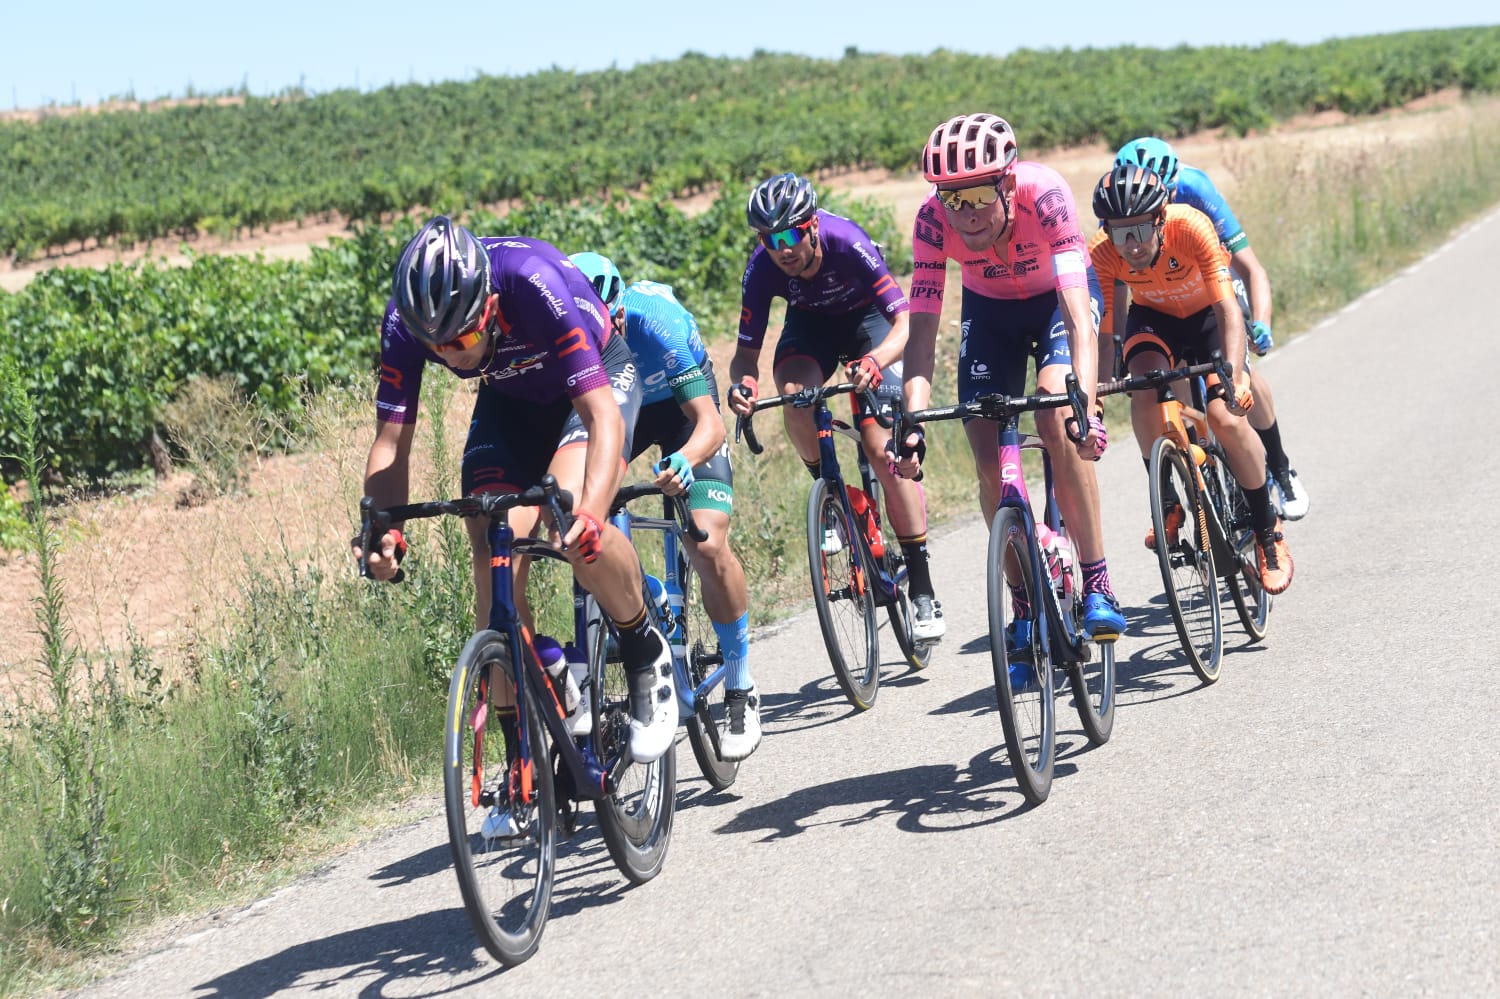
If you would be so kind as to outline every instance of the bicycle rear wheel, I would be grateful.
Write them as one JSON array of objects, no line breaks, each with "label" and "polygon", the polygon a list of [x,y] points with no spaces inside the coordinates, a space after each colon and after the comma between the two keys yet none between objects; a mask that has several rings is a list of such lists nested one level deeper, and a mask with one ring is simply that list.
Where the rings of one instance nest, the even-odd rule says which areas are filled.
[{"label": "bicycle rear wheel", "polygon": [[[1042,634],[1043,598],[1032,564],[1032,536],[1020,511],[1003,506],[996,512],[990,531],[987,570],[988,610],[991,652],[997,697],[1007,751],[1014,775],[1025,799],[1033,805],[1043,803],[1050,793],[1055,761],[1055,726],[1054,679],[1050,653]],[[1007,632],[1017,619],[1027,638],[1018,648],[1014,663],[1008,653]],[[1017,605],[1026,608],[1022,615],[1015,612]]]},{"label": "bicycle rear wheel", "polygon": [[1252,641],[1261,641],[1268,631],[1268,620],[1274,597],[1263,590],[1256,560],[1254,534],[1251,524],[1248,500],[1236,477],[1222,460],[1217,467],[1221,478],[1227,513],[1226,531],[1237,561],[1237,567],[1224,578],[1243,628]]},{"label": "bicycle rear wheel", "polygon": [[[552,771],[538,707],[528,688],[522,690],[527,754],[522,757],[514,723],[516,707],[496,705],[512,688],[512,662],[507,641],[495,631],[483,631],[471,638],[460,655],[450,684],[444,757],[445,808],[454,867],[469,920],[486,950],[507,967],[522,963],[536,952],[549,912],[555,868],[556,817]],[[515,825],[502,827],[490,817],[508,812]],[[501,722],[511,720],[510,752]]]},{"label": "bicycle rear wheel", "polygon": [[[1057,624],[1075,645],[1070,646],[1070,651],[1078,657],[1067,669],[1076,709],[1086,735],[1093,745],[1102,745],[1110,739],[1114,717],[1116,682],[1115,641],[1092,642],[1083,634],[1082,601],[1075,596],[1065,615],[1066,622]],[[1077,560],[1070,562],[1072,594],[1082,595],[1082,572]],[[1056,609],[1056,604],[1049,600],[1048,607]]]},{"label": "bicycle rear wheel", "polygon": [[[1157,439],[1150,458],[1150,499],[1156,550],[1170,610],[1183,649],[1192,668],[1204,683],[1216,682],[1220,672],[1222,645],[1222,626],[1217,575],[1208,525],[1201,505],[1203,501],[1185,457],[1167,437]],[[1169,530],[1173,507],[1180,509],[1182,521],[1176,530]]]},{"label": "bicycle rear wheel", "polygon": [[[692,567],[684,547],[679,546],[678,571],[684,598],[684,619],[681,623],[684,632],[687,675],[695,690],[724,662],[716,630],[703,605],[700,579]],[[715,790],[723,790],[733,784],[737,777],[739,761],[725,761],[720,754],[720,736],[727,729],[726,685],[721,682],[696,700],[695,709],[687,718],[689,743],[704,777]]]},{"label": "bicycle rear wheel", "polygon": [[856,526],[847,519],[841,498],[829,489],[827,480],[814,480],[808,503],[807,534],[810,574],[816,611],[835,676],[848,701],[861,711],[873,706],[879,679],[878,631],[873,596],[866,567],[858,546]]},{"label": "bicycle rear wheel", "polygon": [[[663,866],[670,840],[675,807],[675,744],[649,765],[632,762],[620,773],[616,791],[594,802],[603,838],[614,864],[632,883],[641,884],[654,878]],[[594,750],[607,771],[628,749],[630,734],[629,687],[622,661],[608,656],[610,626],[606,617],[590,595],[586,604],[587,636],[592,698]]]}]

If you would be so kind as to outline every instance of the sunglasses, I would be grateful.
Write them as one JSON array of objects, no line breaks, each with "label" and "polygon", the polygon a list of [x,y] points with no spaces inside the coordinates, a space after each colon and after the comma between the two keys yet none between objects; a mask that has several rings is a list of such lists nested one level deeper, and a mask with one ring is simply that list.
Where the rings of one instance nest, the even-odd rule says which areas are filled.
[{"label": "sunglasses", "polygon": [[760,241],[769,250],[788,249],[797,245],[805,239],[810,231],[814,219],[810,219],[805,222],[791,228],[760,234]]},{"label": "sunglasses", "polygon": [[1133,235],[1137,242],[1144,245],[1151,239],[1154,234],[1156,225],[1154,221],[1122,225],[1117,225],[1113,223],[1105,223],[1112,241],[1117,247],[1124,248],[1128,237]]},{"label": "sunglasses", "polygon": [[432,349],[439,354],[464,351],[473,347],[481,341],[490,328],[493,320],[498,311],[498,294],[490,294],[487,299],[484,309],[475,325],[452,340],[442,344],[432,345]]},{"label": "sunglasses", "polygon": [[987,184],[983,185],[950,190],[938,188],[937,196],[945,208],[958,213],[968,207],[978,210],[1003,200],[999,184]]}]

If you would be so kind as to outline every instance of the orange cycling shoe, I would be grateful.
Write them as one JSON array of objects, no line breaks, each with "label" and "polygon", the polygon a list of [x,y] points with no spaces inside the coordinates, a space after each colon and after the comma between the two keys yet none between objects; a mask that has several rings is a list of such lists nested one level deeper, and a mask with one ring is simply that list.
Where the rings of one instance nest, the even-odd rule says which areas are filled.
[{"label": "orange cycling shoe", "polygon": [[1256,545],[1257,563],[1262,585],[1266,592],[1273,595],[1282,593],[1289,587],[1293,576],[1293,562],[1278,520],[1271,528],[1256,532]]},{"label": "orange cycling shoe", "polygon": [[[1165,518],[1166,522],[1168,546],[1176,546],[1178,539],[1178,533],[1185,520],[1185,512],[1180,504],[1174,503],[1167,512]],[[1145,537],[1145,548],[1155,551],[1156,543],[1155,529],[1154,524],[1149,527]]]}]

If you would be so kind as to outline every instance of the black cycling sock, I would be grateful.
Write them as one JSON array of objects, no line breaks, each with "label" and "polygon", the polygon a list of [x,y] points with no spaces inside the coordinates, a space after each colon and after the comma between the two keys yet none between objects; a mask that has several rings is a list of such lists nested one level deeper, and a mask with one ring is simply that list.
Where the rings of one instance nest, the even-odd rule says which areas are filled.
[{"label": "black cycling sock", "polygon": [[820,461],[808,462],[804,460],[803,464],[813,480],[820,478]]},{"label": "black cycling sock", "polygon": [[1275,472],[1283,472],[1288,466],[1289,460],[1284,452],[1279,431],[1279,422],[1273,422],[1272,426],[1264,430],[1255,430],[1262,442],[1265,450],[1268,466]]},{"label": "black cycling sock", "polygon": [[1269,484],[1264,482],[1262,486],[1254,489],[1244,488],[1251,515],[1252,526],[1257,533],[1275,527],[1277,517],[1269,496]]},{"label": "black cycling sock", "polygon": [[644,606],[637,618],[629,622],[615,622],[622,659],[627,668],[641,669],[650,666],[659,656],[663,647],[659,635],[652,627]]},{"label": "black cycling sock", "polygon": [[935,596],[931,577],[926,533],[916,538],[910,539],[904,538],[898,539],[906,562],[908,577],[908,594],[913,597],[920,595]]}]

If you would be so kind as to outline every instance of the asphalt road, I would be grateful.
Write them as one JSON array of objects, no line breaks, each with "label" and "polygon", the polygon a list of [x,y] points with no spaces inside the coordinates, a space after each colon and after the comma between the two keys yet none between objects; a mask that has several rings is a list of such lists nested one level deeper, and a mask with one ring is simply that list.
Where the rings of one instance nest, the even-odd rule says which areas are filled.
[{"label": "asphalt road", "polygon": [[1309,517],[1288,527],[1296,581],[1276,605],[1266,643],[1248,648],[1231,614],[1221,682],[1202,688],[1177,651],[1154,560],[1139,541],[1148,522],[1145,478],[1123,426],[1100,468],[1112,577],[1132,622],[1121,648],[1121,702],[1112,742],[1092,751],[1062,701],[1063,744],[1050,801],[1027,809],[1005,762],[984,626],[983,527],[974,517],[939,534],[932,551],[950,631],[926,672],[906,672],[885,632],[886,670],[875,709],[853,715],[828,673],[811,613],[753,642],[753,664],[766,699],[766,740],[728,793],[711,794],[680,745],[680,809],[666,869],[654,883],[631,889],[614,871],[591,825],[561,855],[552,917],[536,958],[507,972],[475,946],[450,869],[436,774],[427,819],[371,841],[268,899],[207,921],[78,996],[793,995],[1500,994],[1500,735],[1494,722],[1494,616],[1499,606],[1500,467],[1492,446],[1500,341],[1490,330],[1487,263],[1500,258],[1500,214],[1492,214],[1440,251],[1261,362],[1275,390],[1287,447],[1313,500]]}]

